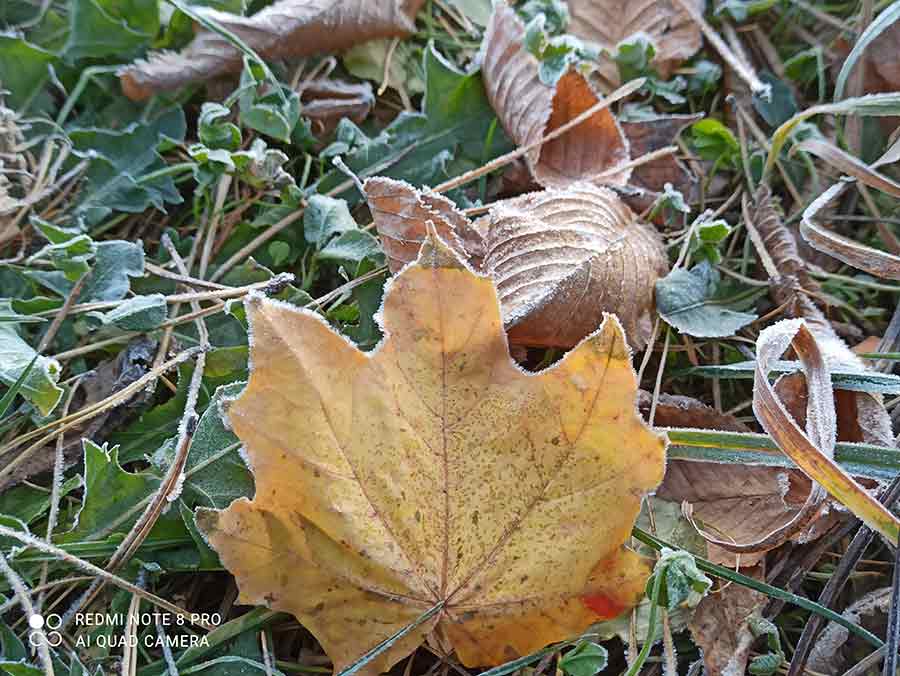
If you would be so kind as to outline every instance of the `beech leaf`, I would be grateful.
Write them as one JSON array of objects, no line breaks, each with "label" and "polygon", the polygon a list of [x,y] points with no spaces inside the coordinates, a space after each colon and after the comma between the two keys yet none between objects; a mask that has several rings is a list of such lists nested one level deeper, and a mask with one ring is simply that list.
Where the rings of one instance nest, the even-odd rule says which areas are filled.
[{"label": "beech leaf", "polygon": [[[414,17],[424,0],[385,0],[378,2],[367,0],[279,0],[248,18],[208,8],[197,7],[193,10],[239,37],[260,56],[270,59],[310,56],[317,53],[338,51],[366,41],[380,38],[403,37],[415,31]],[[240,72],[242,65],[242,52],[219,34],[201,29],[191,43],[182,52],[160,52],[132,64],[119,73],[124,93],[133,100],[145,99],[157,92],[176,88],[195,81],[208,79],[230,72]]]},{"label": "beech leaf", "polygon": [[[528,146],[595,105],[600,99],[580,71],[570,68],[553,84],[546,84],[540,79],[540,61],[525,46],[526,28],[516,11],[500,0],[496,4],[484,37],[482,61],[482,69],[488,98],[508,136],[519,146]],[[567,187],[572,181],[593,179],[603,173],[606,182],[624,184],[630,173],[627,169],[615,174],[615,168],[630,159],[628,142],[611,111],[605,107],[568,132],[530,151],[526,159],[537,182],[548,187]]]},{"label": "beech leaf", "polygon": [[580,633],[595,621],[616,616],[640,600],[650,567],[635,553],[624,548],[644,494],[660,482],[664,468],[664,438],[651,432],[635,412],[636,379],[622,329],[613,316],[553,367],[538,373],[524,373],[511,361],[494,284],[462,263],[454,252],[432,234],[425,241],[419,258],[390,282],[380,317],[386,338],[373,352],[362,353],[311,312],[254,295],[246,301],[253,335],[250,383],[227,413],[244,446],[257,482],[254,500],[238,499],[225,510],[198,510],[197,523],[239,584],[241,601],[293,613],[324,647],[338,672],[388,638],[404,632],[361,669],[366,675],[386,671],[434,632],[468,666],[499,664]]},{"label": "beech leaf", "polygon": [[376,226],[393,271],[412,260],[425,237],[427,222],[431,222],[439,235],[477,270],[490,275],[497,284],[503,318],[512,343],[539,346],[571,347],[598,327],[605,311],[617,314],[633,347],[642,347],[651,331],[655,281],[667,270],[667,258],[655,230],[642,223],[612,191],[586,183],[573,186],[568,190],[547,190],[492,204],[487,216],[472,224],[449,200],[426,189],[421,192],[404,183],[381,177],[367,180],[365,189]]}]

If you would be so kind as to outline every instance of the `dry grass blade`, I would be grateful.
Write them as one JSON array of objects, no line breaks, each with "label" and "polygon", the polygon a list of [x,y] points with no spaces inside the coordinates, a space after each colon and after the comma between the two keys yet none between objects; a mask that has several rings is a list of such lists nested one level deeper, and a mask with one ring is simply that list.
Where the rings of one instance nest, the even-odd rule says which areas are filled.
[{"label": "dry grass blade", "polygon": [[[545,84],[539,77],[539,62],[524,46],[525,27],[515,10],[502,1],[497,3],[485,34],[482,67],[488,97],[503,127],[518,146],[528,146],[595,105],[599,99],[583,76],[575,70],[570,70],[554,85]],[[604,109],[597,112],[570,132],[525,154],[535,179],[541,184],[550,187],[565,187],[577,180],[589,180],[629,160],[628,142],[610,110]],[[606,182],[625,184],[630,172],[625,171]]]},{"label": "dry grass blade", "polygon": [[875,171],[858,159],[828,141],[821,139],[812,138],[799,143],[795,148],[796,150],[810,153],[824,160],[834,167],[858,180],[868,186],[882,191],[895,197],[900,197],[900,184],[886,176]]},{"label": "dry grass blade", "polygon": [[849,183],[844,180],[832,186],[816,199],[804,210],[799,231],[806,241],[816,249],[856,268],[885,279],[900,280],[900,256],[875,249],[838,234],[817,223],[814,219],[827,205],[841,195]]},{"label": "dry grass blade", "polygon": [[[702,44],[702,34],[700,29],[685,10],[672,0],[634,0],[624,3],[619,0],[569,0],[570,21],[566,30],[582,39],[597,44],[614,54],[620,41],[640,32],[649,37],[655,49],[653,65],[663,77],[669,76],[676,66],[699,50]],[[609,83],[619,83],[619,76],[616,64],[605,58],[598,70]],[[700,11],[703,6],[703,0],[691,0]]]},{"label": "dry grass blade", "polygon": [[[413,18],[424,0],[291,0],[279,0],[248,18],[207,8],[195,10],[205,18],[216,23],[241,39],[261,56],[269,58],[299,57],[347,48],[372,39],[405,36],[415,31]],[[206,80],[226,73],[239,71],[242,63],[242,52],[217,33],[201,30],[190,44],[180,53],[164,52],[154,54],[123,69],[120,76],[124,93],[133,100],[145,99],[157,92],[176,88],[192,82]]]},{"label": "dry grass blade", "polygon": [[[891,542],[896,544],[900,533],[900,521],[838,466],[833,458],[836,429],[836,417],[829,370],[814,337],[802,320],[785,320],[766,329],[760,334],[757,344],[757,362],[754,383],[754,411],[764,430],[771,435],[781,450],[793,460],[808,476],[870,527],[882,534]],[[789,346],[793,347],[804,367],[809,395],[807,414],[807,431],[802,430],[786,410],[768,379],[772,362],[780,358]]]}]

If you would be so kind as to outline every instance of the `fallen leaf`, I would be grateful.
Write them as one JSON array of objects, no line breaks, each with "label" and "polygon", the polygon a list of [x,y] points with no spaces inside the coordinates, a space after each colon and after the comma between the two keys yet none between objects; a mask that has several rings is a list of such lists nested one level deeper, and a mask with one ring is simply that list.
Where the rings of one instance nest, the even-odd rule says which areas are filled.
[{"label": "fallen leaf", "polygon": [[652,330],[655,282],[668,268],[667,257],[656,231],[639,221],[630,209],[610,190],[582,183],[567,190],[551,190],[529,194],[492,205],[483,268],[496,282],[506,326],[512,343],[541,346],[571,346],[598,326],[605,311],[615,313],[625,329],[631,345],[637,348],[645,346]]},{"label": "fallen leaf", "polygon": [[525,374],[511,362],[493,282],[475,274],[433,235],[426,240],[416,264],[406,267],[389,285],[381,314],[386,339],[372,353],[359,352],[315,314],[256,296],[247,300],[253,339],[250,385],[228,410],[230,422],[244,444],[256,478],[256,498],[236,500],[226,511],[199,510],[196,521],[240,586],[240,600],[292,613],[319,639],[338,671],[443,601],[443,608],[362,668],[369,675],[388,670],[433,631],[468,666],[501,663],[582,631],[594,621],[617,615],[640,600],[649,569],[636,554],[622,547],[638,513],[642,495],[656,486],[663,474],[664,444],[634,413],[636,379],[618,321],[608,316],[599,330],[553,367],[537,374]]},{"label": "fallen leaf", "polygon": [[[595,105],[600,99],[580,72],[570,69],[553,85],[542,82],[539,76],[539,61],[524,45],[525,27],[515,10],[501,0],[496,5],[483,39],[482,71],[489,100],[508,135],[519,146],[529,146]],[[630,159],[628,142],[612,112],[608,108],[599,111],[566,133],[529,152],[526,157],[535,179],[544,187],[568,187],[573,181],[592,180],[603,173],[607,183],[626,184],[630,173],[627,169],[616,173],[614,168]]]},{"label": "fallen leaf", "polygon": [[[376,3],[366,0],[279,0],[248,18],[208,8],[195,7],[194,11],[236,35],[261,56],[269,59],[310,56],[317,53],[338,51],[369,40],[392,37],[404,37],[415,31],[414,17],[425,0],[386,0]],[[218,33],[200,30],[190,44],[180,52],[159,52],[126,67],[119,74],[124,94],[133,100],[145,99],[157,92],[176,88],[195,81],[210,79],[223,74],[240,71],[242,64],[242,52]]]},{"label": "fallen leaf", "polygon": [[806,242],[816,249],[851,266],[885,279],[900,281],[900,255],[871,247],[844,236],[818,223],[815,219],[825,206],[839,197],[850,183],[842,181],[831,186],[806,207],[801,217],[800,232]]},{"label": "fallen leaf", "polygon": [[[668,77],[675,67],[698,51],[702,44],[702,35],[699,27],[679,4],[670,0],[633,0],[623,3],[618,0],[568,0],[570,19],[567,30],[581,39],[595,43],[612,53],[616,52],[617,45],[622,41],[638,33],[646,35],[653,44],[655,54],[652,64],[662,77]],[[619,73],[615,63],[610,59],[601,61],[599,71],[608,82],[615,87],[619,82]],[[704,5],[703,0],[691,0],[702,13]]]},{"label": "fallen leaf", "polygon": [[[697,525],[714,536],[738,543],[757,541],[796,516],[810,492],[811,482],[802,472],[747,465],[669,460],[666,475],[656,494],[660,499],[689,504],[688,510]],[[656,427],[666,427],[749,432],[749,428],[732,416],[718,411],[691,397],[662,394],[658,398],[653,422]],[[756,565],[765,558],[765,551],[744,552],[739,555],[707,541],[706,559],[728,567]],[[794,540],[804,542],[815,538],[831,521],[821,514],[810,527],[794,536]],[[652,400],[651,394],[641,391],[638,400],[639,410],[647,417]]]},{"label": "fallen leaf", "polygon": [[[761,610],[768,600],[765,594],[737,584],[729,584],[725,587],[711,591],[698,605],[690,625],[692,638],[702,652],[705,672],[708,676],[735,676],[745,673],[750,650],[755,638],[750,627],[752,619],[761,617]],[[755,578],[763,578],[761,567],[753,571],[743,571]]]},{"label": "fallen leaf", "polygon": [[332,133],[341,119],[345,117],[358,124],[363,122],[373,107],[375,100],[371,85],[367,83],[352,83],[332,78],[321,77],[304,83],[299,91],[303,116],[311,121],[313,126],[312,131],[319,136],[327,136]]},{"label": "fallen leaf", "polygon": [[[685,199],[690,202],[696,198],[698,183],[697,179],[681,160],[673,155],[666,155],[637,166],[633,168],[628,183],[629,188],[635,188],[644,193],[636,196],[622,195],[633,209],[647,209],[664,190],[667,183],[682,193]],[[632,158],[639,158],[673,144],[683,129],[699,120],[703,116],[699,115],[662,115],[648,119],[630,120],[620,120],[620,125],[628,141]]]},{"label": "fallen leaf", "polygon": [[647,342],[652,326],[655,281],[667,268],[667,258],[655,230],[639,221],[628,207],[610,190],[588,184],[574,185],[568,190],[546,190],[491,204],[488,215],[472,224],[449,200],[426,189],[419,192],[407,184],[379,177],[366,181],[365,189],[373,217],[393,271],[412,260],[425,236],[429,220],[441,237],[477,271],[490,275],[497,285],[503,318],[512,343],[521,345],[571,347],[598,327],[605,311],[617,314],[631,345],[639,349]]}]

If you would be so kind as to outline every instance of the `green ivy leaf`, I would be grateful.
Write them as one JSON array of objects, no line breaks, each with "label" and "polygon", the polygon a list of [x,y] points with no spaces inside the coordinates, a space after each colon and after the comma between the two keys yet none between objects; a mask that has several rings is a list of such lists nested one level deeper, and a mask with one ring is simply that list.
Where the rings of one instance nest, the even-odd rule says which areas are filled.
[{"label": "green ivy leaf", "polygon": [[755,320],[756,314],[733,311],[714,298],[719,279],[718,272],[706,261],[696,266],[690,271],[679,269],[674,270],[665,277],[656,282],[656,296],[658,312],[665,321],[681,332],[696,337],[726,337],[732,335],[742,327]]},{"label": "green ivy leaf", "polygon": [[95,58],[113,55],[124,61],[154,39],[160,27],[158,0],[69,0],[70,31],[64,54],[69,61],[85,58]]},{"label": "green ivy leaf", "polygon": [[[61,369],[59,363],[51,358],[39,356],[27,376],[19,391],[24,398],[37,408],[41,415],[49,415],[57,405],[64,391],[57,384]],[[0,381],[9,386],[13,386],[37,356],[37,352],[24,340],[19,336],[15,324],[3,321],[0,325]],[[9,312],[9,301],[0,301],[0,307],[5,312]]]},{"label": "green ivy leaf", "polygon": [[57,55],[21,38],[10,35],[0,35],[0,81],[7,92],[6,103],[13,110],[22,111],[40,93],[49,77],[48,66],[57,60]]},{"label": "green ivy leaf", "polygon": [[359,263],[367,258],[383,263],[383,255],[379,241],[373,236],[367,232],[356,230],[352,230],[342,233],[330,241],[317,253],[317,258],[321,260],[329,260]]},{"label": "green ivy leaf", "polygon": [[168,312],[166,298],[161,294],[134,296],[107,313],[97,312],[91,312],[87,315],[97,319],[104,325],[110,325],[125,331],[150,331],[156,328],[166,320]]},{"label": "green ivy leaf", "polygon": [[346,201],[342,199],[337,199],[323,195],[313,195],[309,201],[303,216],[304,230],[304,237],[308,243],[315,245],[317,249],[322,249],[332,237],[341,233],[358,229],[358,225],[351,215]]},{"label": "green ivy leaf", "polygon": [[559,668],[568,676],[593,676],[606,668],[608,661],[608,651],[602,646],[596,643],[588,641],[581,641],[571,650],[564,655],[559,661]]},{"label": "green ivy leaf", "polygon": [[712,118],[706,118],[693,124],[691,128],[693,144],[699,155],[704,159],[711,160],[718,163],[726,163],[732,166],[736,166],[740,151],[739,143],[732,132],[721,122]]}]

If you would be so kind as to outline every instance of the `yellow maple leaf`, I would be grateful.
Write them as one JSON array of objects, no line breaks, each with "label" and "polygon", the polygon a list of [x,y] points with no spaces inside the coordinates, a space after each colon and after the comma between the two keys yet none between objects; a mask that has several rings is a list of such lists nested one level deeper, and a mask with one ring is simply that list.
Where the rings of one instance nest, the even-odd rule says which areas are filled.
[{"label": "yellow maple leaf", "polygon": [[427,634],[469,666],[498,664],[576,635],[597,620],[616,616],[642,598],[648,564],[625,547],[643,495],[662,481],[665,440],[648,429],[635,411],[636,380],[621,327],[613,316],[555,366],[536,374],[525,373],[511,360],[493,282],[470,271],[442,241],[428,237],[418,260],[395,277],[386,292],[382,321],[387,338],[371,353],[360,352],[315,314],[257,296],[247,301],[253,339],[250,384],[229,407],[229,419],[244,444],[257,482],[254,500],[239,499],[224,510],[198,510],[197,522],[238,582],[242,601],[291,613],[317,637],[338,671],[442,602],[444,607],[366,665],[366,673],[382,672],[414,650]]}]

